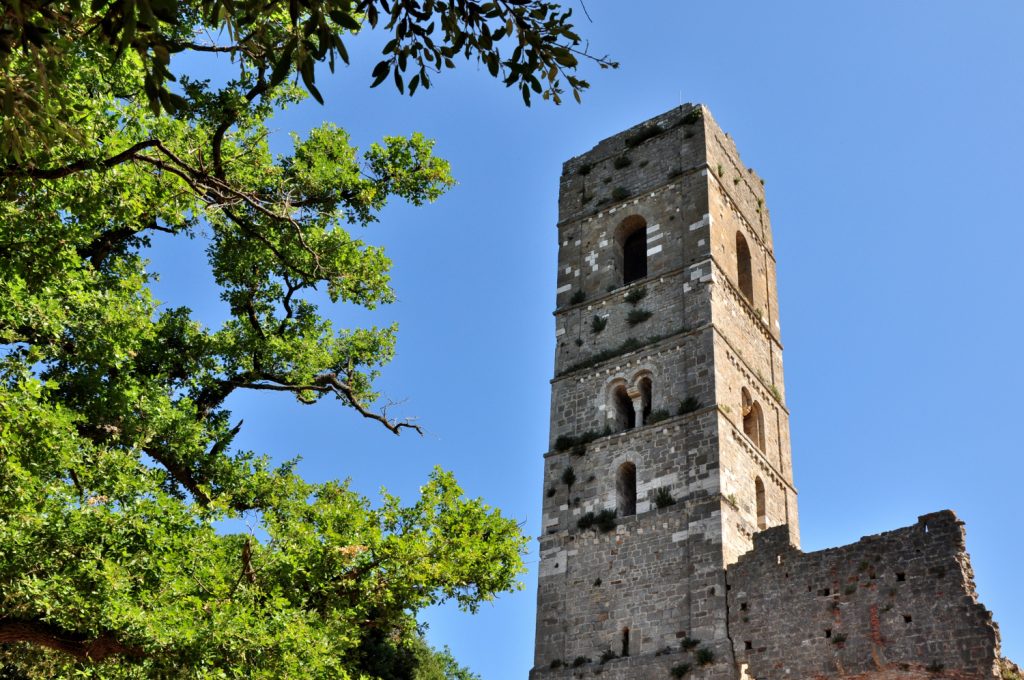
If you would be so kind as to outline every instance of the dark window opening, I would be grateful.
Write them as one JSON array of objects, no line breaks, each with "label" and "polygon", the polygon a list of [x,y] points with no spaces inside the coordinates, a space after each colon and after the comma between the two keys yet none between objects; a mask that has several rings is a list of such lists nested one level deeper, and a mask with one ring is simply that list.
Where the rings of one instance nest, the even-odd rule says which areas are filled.
[{"label": "dark window opening", "polygon": [[912,621],[912,616],[910,615],[904,615],[903,618],[905,623],[911,623]]},{"label": "dark window opening", "polygon": [[628,657],[630,654],[629,646],[630,642],[630,630],[628,627],[623,629],[622,634],[622,642],[621,657]]},{"label": "dark window opening", "polygon": [[750,304],[754,304],[754,293],[750,250],[745,239],[741,233],[737,232],[736,237],[737,273],[739,287],[741,292]]},{"label": "dark window opening", "polygon": [[896,579],[898,582],[902,582],[906,580],[906,576],[905,573],[896,573]]},{"label": "dark window opening", "polygon": [[757,525],[759,530],[767,529],[765,490],[764,484],[759,476],[755,480],[756,507]]},{"label": "dark window opening", "polygon": [[744,602],[740,604],[740,607],[741,611],[747,611],[748,606],[746,602]]},{"label": "dark window opening", "polygon": [[764,415],[759,403],[753,400],[748,390],[744,387],[741,392],[742,402],[743,430],[745,434],[749,437],[760,451],[765,452]]},{"label": "dark window opening", "polygon": [[830,629],[825,629],[824,634],[825,632],[825,638],[831,638],[832,634],[832,630]]},{"label": "dark window opening", "polygon": [[636,501],[637,497],[636,486],[636,466],[632,463],[626,462],[619,467],[617,475],[616,484],[618,511],[620,517],[636,515]]},{"label": "dark window opening", "polygon": [[623,243],[623,284],[627,284],[647,277],[647,245],[646,228],[641,226],[626,237]]},{"label": "dark window opening", "polygon": [[618,431],[632,429],[636,426],[636,414],[632,400],[629,396],[625,385],[618,385],[613,392],[613,399]]},{"label": "dark window opening", "polygon": [[745,650],[752,650],[752,641],[749,641],[749,640],[744,642],[744,646]]}]

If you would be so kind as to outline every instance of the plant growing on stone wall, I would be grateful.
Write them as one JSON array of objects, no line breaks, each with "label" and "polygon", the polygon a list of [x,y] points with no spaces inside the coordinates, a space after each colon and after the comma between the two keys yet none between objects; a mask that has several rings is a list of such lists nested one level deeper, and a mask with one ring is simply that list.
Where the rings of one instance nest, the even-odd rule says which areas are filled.
[{"label": "plant growing on stone wall", "polygon": [[554,670],[562,667],[565,663],[560,659],[555,659],[550,662],[549,668]]},{"label": "plant growing on stone wall", "polygon": [[611,195],[612,200],[616,201],[620,201],[624,200],[628,198],[630,194],[628,190],[623,187],[619,186],[614,188]]},{"label": "plant growing on stone wall", "polygon": [[772,384],[770,389],[774,397],[780,402],[784,401],[783,400],[781,392],[776,385]]},{"label": "plant growing on stone wall", "polygon": [[683,125],[690,125],[699,122],[703,116],[703,110],[699,107],[695,107],[682,118],[680,122]]},{"label": "plant growing on stone wall", "polygon": [[582,656],[577,656],[572,663],[572,668],[577,668],[591,662],[591,658]]},{"label": "plant growing on stone wall", "polygon": [[594,588],[595,587],[600,587],[602,584],[602,580],[599,576],[593,583]]},{"label": "plant growing on stone wall", "polygon": [[695,648],[700,644],[700,640],[686,637],[681,640],[680,645],[681,649],[685,651],[691,650]]},{"label": "plant growing on stone wall", "polygon": [[702,406],[699,400],[692,396],[689,396],[680,402],[677,414],[680,415],[685,415],[699,410]]},{"label": "plant growing on stone wall", "polygon": [[944,669],[944,664],[936,660],[931,663],[926,669],[929,673],[937,674],[941,673]]},{"label": "plant growing on stone wall", "polygon": [[645,420],[645,425],[651,425],[667,419],[671,416],[668,411],[664,409],[659,409],[651,412]]},{"label": "plant growing on stone wall", "polygon": [[654,124],[643,127],[635,133],[626,137],[624,141],[627,148],[633,148],[654,137],[660,134],[663,130],[659,124]]},{"label": "plant growing on stone wall", "polygon": [[607,649],[600,655],[599,663],[603,665],[609,661],[613,660],[618,657],[611,649]]},{"label": "plant growing on stone wall", "polygon": [[832,636],[831,640],[833,644],[841,648],[845,643],[847,639],[846,635],[842,633],[837,633]]},{"label": "plant growing on stone wall", "polygon": [[579,175],[584,176],[589,175],[592,170],[592,164],[586,163],[580,166],[577,171]]},{"label": "plant growing on stone wall", "polygon": [[570,304],[577,304],[583,302],[585,299],[585,292],[581,289],[574,292],[570,299]]},{"label": "plant growing on stone wall", "polygon": [[635,326],[649,319],[654,314],[651,311],[643,309],[635,308],[628,313],[626,320],[630,326]]},{"label": "plant growing on stone wall", "polygon": [[707,647],[703,647],[698,649],[695,655],[695,659],[699,665],[704,666],[714,663],[715,659],[715,655],[713,650]]},{"label": "plant growing on stone wall", "polygon": [[614,529],[616,513],[614,510],[604,509],[597,513],[589,512],[580,517],[577,523],[578,528],[585,530],[596,527],[596,529],[602,532],[607,532]]},{"label": "plant growing on stone wall", "polygon": [[739,177],[733,179],[734,186],[739,184],[740,180],[741,181]]},{"label": "plant growing on stone wall", "polygon": [[572,466],[567,466],[563,471],[561,477],[561,481],[567,486],[571,487],[575,483],[576,479],[574,470]]},{"label": "plant growing on stone wall", "polygon": [[578,436],[566,435],[561,435],[555,440],[554,449],[559,452],[569,451],[575,455],[583,455],[586,445],[599,438],[611,434],[610,427],[606,425],[603,431],[590,430]]},{"label": "plant growing on stone wall", "polygon": [[554,487],[549,487],[546,492],[546,496],[549,498],[554,496],[557,492],[556,488]]},{"label": "plant growing on stone wall", "polygon": [[666,175],[667,179],[672,179],[679,176],[683,174],[683,168],[677,166],[669,171]]},{"label": "plant growing on stone wall", "polygon": [[681,663],[676,665],[671,668],[670,673],[673,678],[682,678],[686,676],[690,671],[692,667],[690,663]]},{"label": "plant growing on stone wall", "polygon": [[595,314],[592,319],[591,324],[591,329],[592,333],[597,334],[604,330],[607,325],[608,321],[608,317],[603,317]]},{"label": "plant growing on stone wall", "polygon": [[674,505],[676,501],[671,494],[670,488],[667,485],[659,488],[654,492],[653,501],[656,507],[660,509]]},{"label": "plant growing on stone wall", "polygon": [[631,160],[628,156],[622,155],[615,158],[613,162],[613,167],[616,169],[621,169],[627,167],[632,164]]},{"label": "plant growing on stone wall", "polygon": [[722,177],[724,174],[724,170],[723,165],[719,163],[717,166],[717,172],[719,177]]},{"label": "plant growing on stone wall", "polygon": [[647,291],[645,287],[641,286],[630,290],[624,297],[624,300],[628,303],[634,306],[646,297]]}]

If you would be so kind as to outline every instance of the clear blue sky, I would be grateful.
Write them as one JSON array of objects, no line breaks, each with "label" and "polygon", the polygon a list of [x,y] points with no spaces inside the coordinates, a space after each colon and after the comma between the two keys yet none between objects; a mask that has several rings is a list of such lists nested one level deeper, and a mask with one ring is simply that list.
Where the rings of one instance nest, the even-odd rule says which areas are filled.
[{"label": "clear blue sky", "polygon": [[[381,486],[411,499],[436,463],[454,471],[469,494],[482,497],[538,534],[553,355],[557,188],[561,162],[603,138],[685,101],[704,102],[736,141],[744,160],[766,179],[777,254],[786,375],[803,546],[813,551],[914,522],[919,514],[951,507],[966,521],[978,592],[1001,626],[1005,654],[1024,662],[1024,600],[1019,578],[1024,550],[1019,522],[1024,472],[1020,290],[1024,241],[1020,202],[1024,157],[1024,5],[1018,1],[702,2],[673,0],[624,3],[589,0],[590,24],[572,1],[592,50],[621,60],[620,70],[588,73],[593,86],[581,105],[522,107],[518,94],[487,78],[486,69],[467,63],[412,99],[368,86],[380,36],[364,35],[352,43],[353,67],[317,81],[328,105],[309,102],[276,118],[275,144],[284,151],[289,131],[303,132],[327,119],[345,127],[362,146],[387,135],[420,131],[438,140],[437,152],[452,161],[460,185],[434,205],[418,209],[396,204],[360,236],[389,250],[399,302],[371,314],[343,306],[330,312],[342,325],[400,322],[399,353],[379,384],[404,414],[418,416],[428,435],[397,437],[329,403],[304,408],[285,397],[266,394],[234,396],[232,404],[246,424],[235,443],[283,458],[302,454],[300,469],[310,479],[351,477],[354,488],[373,496]],[[501,599],[474,617],[446,608],[426,613],[432,643],[450,645],[458,658],[489,680],[523,680],[532,662],[537,557],[531,552],[524,591]],[[152,259],[162,277],[157,296],[171,304],[188,304],[209,324],[223,318],[197,243],[159,243]]]}]

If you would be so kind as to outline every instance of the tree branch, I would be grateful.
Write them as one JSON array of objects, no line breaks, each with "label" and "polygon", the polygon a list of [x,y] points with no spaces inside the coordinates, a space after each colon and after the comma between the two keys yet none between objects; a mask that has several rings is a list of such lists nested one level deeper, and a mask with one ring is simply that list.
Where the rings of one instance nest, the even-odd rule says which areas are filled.
[{"label": "tree branch", "polygon": [[79,172],[98,167],[107,169],[133,158],[141,151],[145,149],[160,146],[159,140],[152,139],[140,142],[113,156],[103,160],[89,159],[81,159],[67,165],[55,168],[40,168],[11,165],[0,170],[0,177],[23,177],[35,179],[58,179]]},{"label": "tree branch", "polygon": [[106,631],[93,638],[81,633],[69,630],[44,622],[18,618],[2,618],[0,622],[0,644],[25,643],[44,647],[65,653],[84,661],[99,662],[111,656],[123,656],[133,659],[142,659],[145,655],[141,648],[121,642],[116,634]]}]

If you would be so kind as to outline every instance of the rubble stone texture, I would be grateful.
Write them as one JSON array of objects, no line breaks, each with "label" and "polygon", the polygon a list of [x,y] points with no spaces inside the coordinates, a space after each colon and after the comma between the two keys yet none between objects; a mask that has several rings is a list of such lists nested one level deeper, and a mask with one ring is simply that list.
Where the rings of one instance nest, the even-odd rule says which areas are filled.
[{"label": "rubble stone texture", "polygon": [[772,236],[762,180],[741,162],[734,144],[701,105],[684,105],[607,139],[564,164],[559,199],[556,343],[549,445],[545,466],[535,657],[531,680],[600,676],[607,679],[674,678],[756,680],[838,677],[876,679],[998,678],[999,636],[989,612],[977,602],[962,524],[948,511],[922,516],[918,524],[828,551],[801,553],[785,393]]}]

